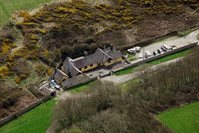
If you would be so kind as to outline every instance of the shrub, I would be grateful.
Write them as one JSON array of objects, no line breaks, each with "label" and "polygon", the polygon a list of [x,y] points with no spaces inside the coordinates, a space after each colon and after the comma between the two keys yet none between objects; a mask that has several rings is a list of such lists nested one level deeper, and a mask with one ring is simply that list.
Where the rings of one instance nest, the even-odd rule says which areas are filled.
[{"label": "shrub", "polygon": [[29,75],[27,74],[19,74],[19,75],[15,77],[15,81],[17,84],[21,84],[22,81],[28,78]]},{"label": "shrub", "polygon": [[53,76],[54,72],[54,68],[48,68],[47,73],[49,76]]},{"label": "shrub", "polygon": [[39,76],[44,76],[47,70],[47,67],[44,65],[40,63],[41,64],[38,64],[35,68],[35,70]]},{"label": "shrub", "polygon": [[7,76],[9,73],[9,68],[6,66],[1,66],[0,69],[0,78],[3,77]]},{"label": "shrub", "polygon": [[132,82],[131,84],[127,84],[124,88],[128,87],[128,91],[126,92],[120,90],[120,88],[109,83],[98,83],[94,86],[90,86],[92,91],[88,95],[84,94],[76,97],[71,97],[60,102],[57,106],[54,113],[54,120],[58,121],[62,130],[67,130],[73,129],[74,124],[80,131],[89,133],[95,131],[96,133],[101,132],[115,133],[116,132],[130,132],[134,133],[143,132],[151,133],[158,132],[170,133],[171,131],[160,123],[154,118],[154,115],[169,108],[182,105],[182,104],[194,102],[199,100],[199,93],[198,89],[199,85],[198,81],[199,79],[199,64],[198,60],[199,56],[199,50],[197,47],[191,56],[189,56],[182,61],[160,70],[158,70],[154,73],[148,71],[139,77],[141,82]]}]

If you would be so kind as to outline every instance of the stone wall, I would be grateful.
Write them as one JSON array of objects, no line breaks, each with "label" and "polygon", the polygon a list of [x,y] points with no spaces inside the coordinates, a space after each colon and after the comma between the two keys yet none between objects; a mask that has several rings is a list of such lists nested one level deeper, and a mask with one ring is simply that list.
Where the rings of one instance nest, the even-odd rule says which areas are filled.
[{"label": "stone wall", "polygon": [[46,101],[51,99],[53,97],[50,95],[48,95],[42,99],[40,99],[28,106],[15,113],[12,114],[0,120],[0,127],[14,119],[15,119],[22,115],[38,106],[44,102],[46,102]]},{"label": "stone wall", "polygon": [[182,51],[192,48],[198,45],[197,41],[196,43],[192,43],[188,45],[184,46],[178,48],[164,53],[159,55],[153,56],[144,60],[141,59],[136,62],[135,63],[126,65],[126,66],[113,71],[114,72],[120,71],[124,69],[126,69],[140,65],[148,62],[153,61],[166,56],[172,54]]},{"label": "stone wall", "polygon": [[82,84],[84,84],[97,79],[97,77],[91,78],[90,78],[87,76],[83,74],[81,75],[79,75],[75,77],[67,79],[67,80],[62,83],[62,86],[64,90],[66,90],[72,87],[78,86]]}]

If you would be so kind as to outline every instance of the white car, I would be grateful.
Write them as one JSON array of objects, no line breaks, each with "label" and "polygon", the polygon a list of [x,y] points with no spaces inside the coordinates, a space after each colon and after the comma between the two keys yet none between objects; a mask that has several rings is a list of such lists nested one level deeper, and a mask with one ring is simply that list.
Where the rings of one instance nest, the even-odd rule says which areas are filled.
[{"label": "white car", "polygon": [[136,47],[128,49],[127,52],[135,54],[136,52],[140,52],[141,48],[141,47],[136,46]]},{"label": "white car", "polygon": [[141,53],[137,56],[141,59],[143,58],[143,53]]},{"label": "white car", "polygon": [[51,80],[50,85],[52,87],[57,88],[55,89],[60,89],[62,87],[60,85],[55,82],[55,80]]},{"label": "white car", "polygon": [[127,50],[127,52],[135,54],[133,53],[136,53],[135,49],[133,48],[131,48]]},{"label": "white car", "polygon": [[136,46],[135,49],[136,52],[140,52],[141,48],[142,47]]}]

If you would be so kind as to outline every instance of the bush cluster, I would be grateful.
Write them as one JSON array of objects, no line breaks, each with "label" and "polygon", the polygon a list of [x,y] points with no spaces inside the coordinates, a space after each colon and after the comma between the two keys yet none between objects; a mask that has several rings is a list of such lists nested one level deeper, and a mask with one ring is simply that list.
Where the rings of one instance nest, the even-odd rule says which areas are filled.
[{"label": "bush cluster", "polygon": [[165,127],[159,122],[154,118],[154,115],[169,108],[176,106],[179,106],[186,103],[190,103],[194,101],[199,101],[199,82],[198,84],[199,76],[199,61],[198,63],[199,55],[199,48],[197,48],[193,54],[186,58],[182,61],[176,64],[171,65],[167,68],[158,70],[156,73],[151,73],[147,72],[139,77],[139,82],[132,82],[127,85],[128,91],[121,91],[121,88],[114,85],[110,83],[99,83],[92,87],[91,88],[92,92],[87,95],[82,96],[78,96],[75,98],[69,98],[65,100],[60,102],[55,109],[54,118],[57,122],[57,132],[66,131],[76,131],[84,133],[99,133],[103,132],[114,133],[120,132],[129,133],[137,133],[141,132],[145,133],[164,132],[172,132]]}]

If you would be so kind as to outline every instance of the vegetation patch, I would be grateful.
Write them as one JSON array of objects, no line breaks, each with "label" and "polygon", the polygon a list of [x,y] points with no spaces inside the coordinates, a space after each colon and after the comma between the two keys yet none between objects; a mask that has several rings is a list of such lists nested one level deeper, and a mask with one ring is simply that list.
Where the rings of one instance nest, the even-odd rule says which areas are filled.
[{"label": "vegetation patch", "polygon": [[194,133],[198,133],[199,131],[199,102],[191,104],[187,105],[186,105],[182,107],[171,109],[162,113],[157,116],[160,121],[165,125],[169,127],[171,129],[176,133],[185,133],[189,132]]},{"label": "vegetation patch", "polygon": [[1,26],[7,23],[14,12],[18,11],[19,10],[28,10],[36,8],[45,3],[52,1],[53,0],[38,0],[40,1],[30,0],[23,1],[15,0],[10,0],[8,1],[0,1],[0,13],[1,11],[0,18],[0,26]]},{"label": "vegetation patch", "polygon": [[184,50],[186,51],[181,51],[167,56],[153,61],[149,62],[150,65],[154,65],[158,64],[171,60],[186,56],[186,55],[190,54],[191,50]]},{"label": "vegetation patch", "polygon": [[[161,124],[155,117],[159,112],[163,112],[168,109],[182,105],[187,103],[191,103],[195,101],[199,101],[198,94],[199,94],[198,87],[198,76],[196,76],[199,72],[198,68],[199,64],[197,61],[199,56],[198,53],[198,48],[194,54],[184,58],[184,60],[170,66],[169,68],[158,71],[152,74],[148,72],[144,73],[140,78],[139,82],[132,81],[132,84],[129,84],[123,87],[128,88],[127,91],[121,91],[121,88],[110,83],[99,83],[93,86],[93,91],[86,96],[71,98],[66,99],[59,102],[55,108],[53,120],[57,121],[55,129],[51,129],[58,132],[71,131],[85,132],[89,133],[98,132],[106,132],[110,133],[121,132],[144,132],[151,133],[158,132],[171,133],[172,131],[168,127]],[[191,116],[190,111],[186,113],[181,114],[188,115],[188,117],[194,117],[196,123],[198,124],[198,106]],[[179,117],[184,117],[176,113],[174,118]],[[192,131],[192,129],[184,131],[187,132]],[[198,127],[194,130],[198,132]],[[182,122],[185,123],[186,119]],[[195,107],[191,107],[192,109]]]},{"label": "vegetation patch", "polygon": [[[191,50],[186,50],[184,51],[183,51],[169,55],[165,57],[163,57],[159,59],[152,61],[143,65],[146,65],[142,67],[146,67],[148,65],[155,65],[168,61],[182,57],[183,57],[189,54]],[[115,73],[115,75],[121,75],[130,74],[138,70],[141,66],[137,66],[139,67],[132,67],[127,69],[121,70]]]},{"label": "vegetation patch", "polygon": [[10,122],[4,126],[0,128],[0,132],[3,133],[25,133],[29,132],[36,133],[44,133],[50,125],[51,121],[52,111],[53,113],[53,108],[55,104],[56,101],[53,99],[47,102],[42,104],[36,108],[14,120]]},{"label": "vegetation patch", "polygon": [[69,91],[70,92],[74,94],[76,93],[83,92],[88,92],[91,86],[92,86],[97,83],[95,82],[97,81],[91,81],[91,82],[81,85],[80,85],[76,87],[71,88]]},{"label": "vegetation patch", "polygon": [[198,27],[195,27],[197,28],[186,29],[177,33],[177,34],[179,37],[183,37],[188,35],[192,32],[198,29]]}]

